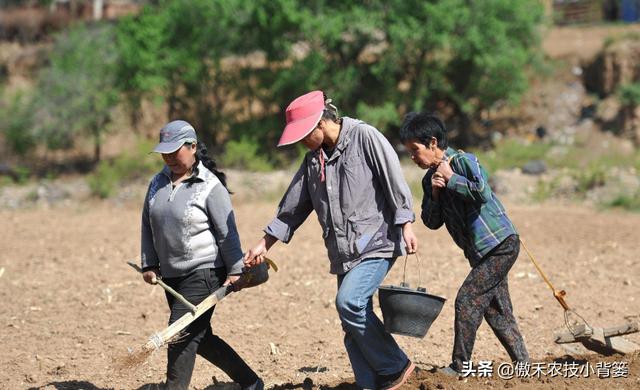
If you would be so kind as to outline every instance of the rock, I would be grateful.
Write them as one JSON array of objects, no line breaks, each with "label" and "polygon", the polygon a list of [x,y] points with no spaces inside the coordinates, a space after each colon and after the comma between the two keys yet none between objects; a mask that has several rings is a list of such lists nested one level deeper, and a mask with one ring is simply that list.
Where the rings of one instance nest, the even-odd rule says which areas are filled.
[{"label": "rock", "polygon": [[636,107],[632,110],[624,110],[623,113],[624,119],[623,130],[623,136],[624,136],[632,140],[636,145],[640,145],[640,107]]},{"label": "rock", "polygon": [[601,122],[605,124],[616,124],[620,125],[619,120],[620,122],[619,114],[622,106],[619,100],[616,96],[610,96],[600,101],[595,114],[595,118]]},{"label": "rock", "polygon": [[539,139],[544,139],[547,134],[548,131],[547,131],[546,127],[542,126],[538,126],[535,131],[536,135]]},{"label": "rock", "polygon": [[59,202],[69,198],[70,194],[66,190],[60,186],[52,183],[44,182],[38,186],[32,199],[38,202],[42,202],[48,204],[55,204]]},{"label": "rock", "polygon": [[640,69],[636,65],[640,60],[640,40],[628,36],[619,39],[606,46],[598,55],[593,62],[587,65],[583,77],[584,83],[586,87],[590,92],[594,92],[603,97],[607,96],[613,93],[619,85],[630,83],[640,79]]},{"label": "rock", "polygon": [[582,68],[578,66],[574,66],[573,68],[572,66],[572,74],[576,76],[580,76],[584,73],[583,72]]},{"label": "rock", "polygon": [[503,194],[508,193],[508,188],[504,185],[504,181],[499,177],[495,175],[491,175],[488,180],[488,183],[491,188],[495,193],[499,194]]},{"label": "rock", "polygon": [[594,118],[595,115],[597,111],[597,108],[595,104],[588,104],[590,105],[583,106],[581,109],[580,116],[580,120]]},{"label": "rock", "polygon": [[535,175],[539,175],[544,173],[547,171],[547,167],[545,162],[540,160],[533,160],[528,162],[521,168],[521,169],[524,174]]}]

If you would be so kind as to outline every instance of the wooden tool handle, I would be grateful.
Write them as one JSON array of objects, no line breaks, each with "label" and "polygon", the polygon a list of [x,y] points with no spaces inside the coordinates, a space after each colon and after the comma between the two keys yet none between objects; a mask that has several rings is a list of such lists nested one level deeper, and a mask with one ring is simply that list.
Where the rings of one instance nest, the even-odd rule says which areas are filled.
[{"label": "wooden tool handle", "polygon": [[[158,276],[156,279],[157,284],[159,285],[166,291],[177,299],[187,307],[190,311],[194,312],[196,311],[196,307],[180,294],[161,280]],[[140,273],[143,273],[142,269],[136,264],[132,262],[128,262],[126,263]]]},{"label": "wooden tool handle", "polygon": [[554,296],[561,305],[562,306],[564,310],[569,310],[569,307],[564,298],[566,296],[566,292],[563,290],[559,291],[554,291]]},{"label": "wooden tool handle", "polygon": [[226,285],[221,287],[198,304],[193,312],[186,313],[168,327],[160,332],[156,333],[150,337],[148,342],[145,344],[144,349],[151,350],[159,348],[170,340],[195,320],[225,297],[234,291],[232,285]]}]

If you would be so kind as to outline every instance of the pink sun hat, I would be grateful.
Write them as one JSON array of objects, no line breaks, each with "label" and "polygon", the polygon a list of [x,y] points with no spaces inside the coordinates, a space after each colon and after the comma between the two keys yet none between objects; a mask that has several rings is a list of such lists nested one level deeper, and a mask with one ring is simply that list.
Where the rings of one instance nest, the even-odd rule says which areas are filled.
[{"label": "pink sun hat", "polygon": [[324,100],[324,94],[321,90],[316,90],[301,96],[292,101],[286,109],[286,125],[277,146],[283,146],[295,143],[302,139],[315,129],[321,118],[325,107]]}]

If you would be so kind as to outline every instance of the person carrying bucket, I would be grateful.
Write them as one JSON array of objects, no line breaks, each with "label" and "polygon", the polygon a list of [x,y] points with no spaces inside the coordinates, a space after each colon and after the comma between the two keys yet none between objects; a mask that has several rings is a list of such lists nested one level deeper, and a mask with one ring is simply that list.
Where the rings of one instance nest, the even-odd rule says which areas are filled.
[{"label": "person carrying bucket", "polygon": [[245,264],[249,267],[261,263],[270,247],[279,240],[288,243],[300,226],[315,209],[321,227],[330,262],[330,273],[337,275],[336,307],[345,333],[344,342],[352,367],[357,385],[366,389],[396,389],[404,383],[415,368],[373,311],[373,295],[398,256],[417,251],[417,241],[411,226],[415,218],[412,208],[412,196],[402,173],[397,155],[385,137],[375,128],[359,120],[340,116],[336,108],[322,91],[313,91],[293,100],[286,110],[286,126],[277,146],[289,145],[300,142],[309,150],[280,202],[276,216],[264,230],[265,234],[245,256]]},{"label": "person carrying bucket", "polygon": [[529,362],[528,352],[514,316],[508,288],[507,275],[518,256],[520,244],[519,237],[503,206],[488,184],[487,175],[475,155],[455,150],[447,146],[447,131],[442,121],[433,114],[412,112],[407,114],[400,129],[400,137],[415,164],[427,171],[422,181],[423,193],[421,217],[425,225],[430,229],[436,230],[444,224],[457,245],[462,249],[472,268],[459,290],[455,302],[455,330],[452,363],[441,371],[454,376],[461,372],[464,362],[470,361],[477,331],[484,317],[513,361]]}]

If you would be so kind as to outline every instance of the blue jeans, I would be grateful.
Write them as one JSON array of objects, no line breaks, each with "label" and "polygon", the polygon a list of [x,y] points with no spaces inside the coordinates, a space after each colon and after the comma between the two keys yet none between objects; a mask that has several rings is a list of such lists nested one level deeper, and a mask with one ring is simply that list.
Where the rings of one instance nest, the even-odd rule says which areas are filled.
[{"label": "blue jeans", "polygon": [[372,297],[396,259],[378,258],[373,258],[365,260],[343,275],[338,275],[338,290],[336,298],[336,306],[345,334],[344,342],[352,367],[357,385],[366,389],[373,389],[378,388],[376,382],[378,375],[388,375],[397,373],[405,367],[408,361],[406,354],[402,351],[391,335],[385,330],[383,324],[373,311],[373,302]]}]

